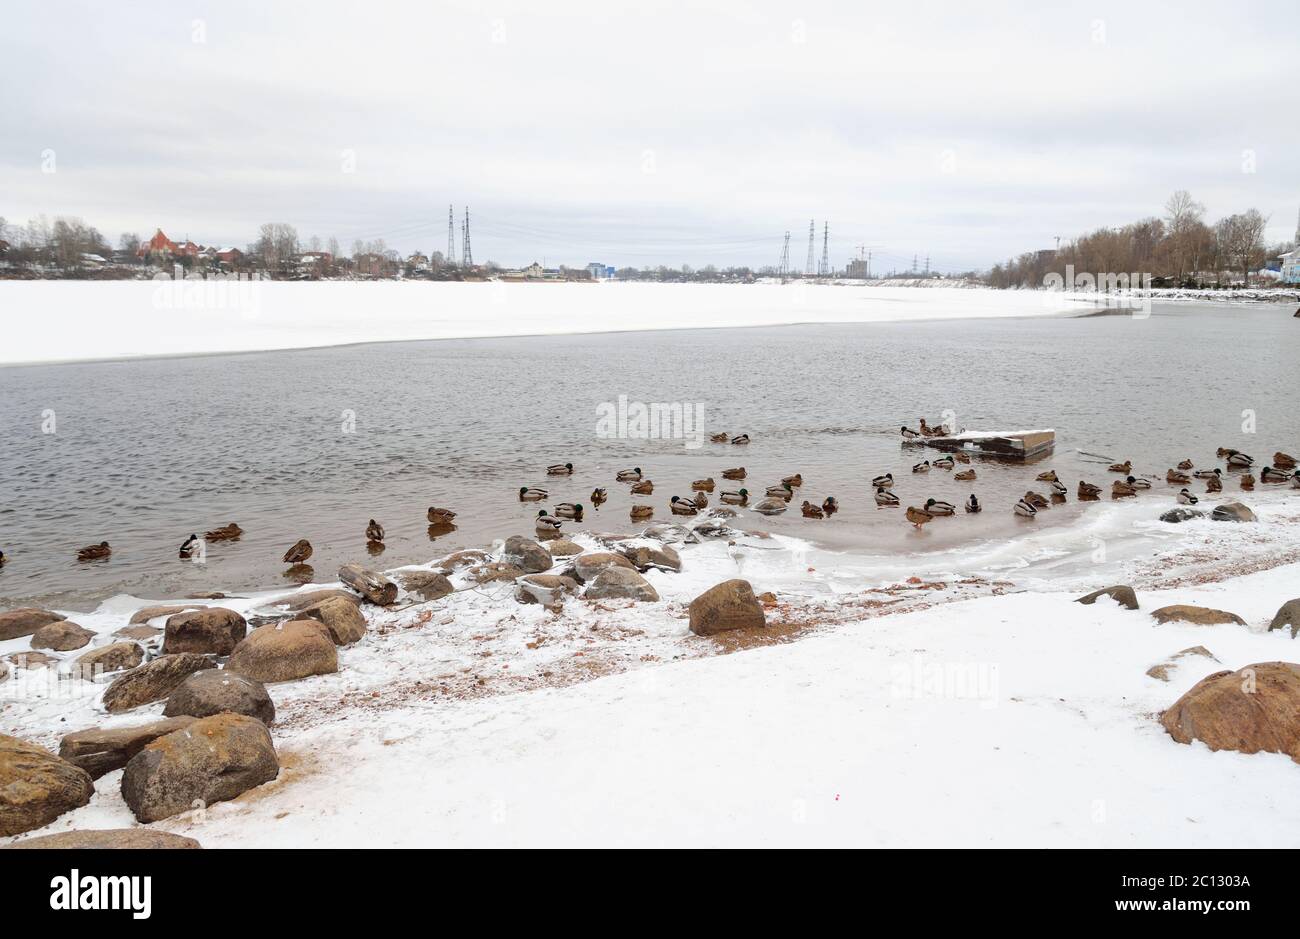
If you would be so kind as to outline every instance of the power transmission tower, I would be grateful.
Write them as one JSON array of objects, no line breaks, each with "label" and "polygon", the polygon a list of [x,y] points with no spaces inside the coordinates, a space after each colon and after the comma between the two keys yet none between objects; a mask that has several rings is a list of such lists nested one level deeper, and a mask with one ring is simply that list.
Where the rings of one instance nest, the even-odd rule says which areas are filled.
[{"label": "power transmission tower", "polygon": [[930,272],[930,258],[928,254],[925,263],[925,275],[928,279]]},{"label": "power transmission tower", "polygon": [[815,235],[815,220],[810,220],[809,237],[807,259],[805,269],[805,276],[811,277],[814,272],[814,257]]},{"label": "power transmission tower", "polygon": [[918,257],[915,253],[911,270],[912,275],[913,274],[917,273]]},{"label": "power transmission tower", "polygon": [[449,203],[448,220],[448,237],[446,258],[445,260],[447,265],[452,267],[456,266],[456,259],[453,206]]},{"label": "power transmission tower", "polygon": [[831,273],[830,268],[828,249],[828,222],[824,222],[824,227],[823,250],[819,269],[818,273],[820,277],[829,277]]},{"label": "power transmission tower", "polygon": [[780,278],[784,280],[788,275],[790,266],[789,259],[789,250],[790,232],[786,231],[784,237],[784,242],[781,256],[778,268],[778,274]]},{"label": "power transmission tower", "polygon": [[466,207],[465,214],[463,237],[463,252],[464,256],[463,263],[466,268],[472,267],[474,262],[472,254],[470,230],[470,219],[468,207]]}]

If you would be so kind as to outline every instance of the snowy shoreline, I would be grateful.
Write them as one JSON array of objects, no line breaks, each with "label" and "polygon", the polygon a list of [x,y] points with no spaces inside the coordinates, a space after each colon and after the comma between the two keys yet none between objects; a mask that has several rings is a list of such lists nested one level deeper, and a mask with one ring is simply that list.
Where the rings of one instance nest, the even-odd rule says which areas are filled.
[{"label": "snowy shoreline", "polygon": [[[512,582],[474,586],[458,573],[450,597],[393,610],[364,607],[371,630],[359,643],[340,648],[338,673],[268,686],[279,712],[271,730],[284,767],[278,779],[229,802],[154,824],[210,846],[650,844],[995,845],[1300,845],[1300,811],[1279,797],[1300,770],[1284,755],[1223,753],[1173,742],[1153,717],[1210,671],[1296,657],[1294,639],[1265,628],[1279,605],[1293,597],[1300,564],[1282,562],[1300,547],[1300,506],[1290,488],[1246,494],[1260,521],[1160,523],[1163,499],[1101,505],[1087,523],[1018,543],[884,559],[826,551],[791,537],[740,536],[741,560],[719,538],[679,546],[683,570],[646,572],[660,602],[570,600],[558,614],[512,600]],[[133,726],[157,717],[162,702],[115,716],[103,713],[99,685],[55,679],[42,670],[15,673],[0,688],[0,730],[55,749],[61,734],[87,726]],[[769,636],[757,642],[695,636],[686,629],[685,606],[700,591],[736,575],[777,596],[768,606]],[[119,769],[101,778],[91,802],[34,833],[136,825],[118,790]],[[1171,603],[1199,603],[1236,612],[1248,625],[1153,625],[1150,610]],[[117,597],[77,621],[106,639],[150,599]],[[1114,583],[1134,585],[1143,609],[1072,603],[1079,594]],[[252,613],[282,591],[202,602]],[[585,552],[616,547],[598,535],[577,534]],[[1166,683],[1144,673],[1166,660],[1176,662]],[[0,656],[26,648],[21,639],[0,643]],[[1244,796],[1229,803],[1215,796],[1227,785]],[[1215,658],[1173,656],[1195,645]]]}]

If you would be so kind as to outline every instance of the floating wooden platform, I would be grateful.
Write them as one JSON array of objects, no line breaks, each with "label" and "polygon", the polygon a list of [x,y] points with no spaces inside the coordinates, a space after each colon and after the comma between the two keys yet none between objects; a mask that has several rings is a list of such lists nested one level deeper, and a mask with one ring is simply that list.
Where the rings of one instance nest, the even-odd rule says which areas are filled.
[{"label": "floating wooden platform", "polygon": [[1053,451],[1055,440],[1054,429],[1041,429],[1010,432],[985,432],[971,431],[949,436],[923,438],[914,442],[949,452],[960,450],[973,455],[1019,460],[1031,460]]}]

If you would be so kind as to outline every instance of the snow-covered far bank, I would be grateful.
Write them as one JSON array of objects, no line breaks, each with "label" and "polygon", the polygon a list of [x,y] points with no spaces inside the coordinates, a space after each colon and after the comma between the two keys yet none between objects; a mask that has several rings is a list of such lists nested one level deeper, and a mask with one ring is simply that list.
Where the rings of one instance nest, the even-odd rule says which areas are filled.
[{"label": "snow-covered far bank", "polygon": [[811,323],[863,323],[909,320],[1056,315],[1078,307],[1051,293],[948,288],[926,290],[794,283],[741,285],[606,283],[542,283],[126,281],[108,282],[0,281],[0,304],[7,337],[0,351],[0,364],[13,364],[258,351],[393,341],[677,329],[772,326]]}]

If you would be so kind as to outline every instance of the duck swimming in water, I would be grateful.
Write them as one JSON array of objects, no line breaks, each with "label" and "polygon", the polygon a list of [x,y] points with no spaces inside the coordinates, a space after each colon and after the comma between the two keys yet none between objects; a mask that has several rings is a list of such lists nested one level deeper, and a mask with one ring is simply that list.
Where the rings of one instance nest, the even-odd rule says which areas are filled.
[{"label": "duck swimming in water", "polygon": [[1194,464],[1190,459],[1185,459],[1177,464],[1177,469],[1185,471],[1193,470]]},{"label": "duck swimming in water", "polygon": [[568,475],[572,475],[573,471],[573,463],[565,463],[563,464],[554,464],[547,467],[547,474],[553,476]]},{"label": "duck swimming in water", "polygon": [[1078,486],[1077,493],[1077,498],[1085,500],[1094,500],[1098,498],[1102,491],[1100,487],[1081,480]]},{"label": "duck swimming in water", "polygon": [[1272,466],[1267,466],[1261,471],[1260,478],[1263,482],[1286,482],[1291,478],[1291,474],[1281,470],[1273,468]]},{"label": "duck swimming in water", "polygon": [[1213,478],[1220,478],[1223,472],[1218,468],[1196,471],[1192,474],[1194,478],[1206,479]]},{"label": "duck swimming in water", "polygon": [[899,497],[884,487],[877,487],[875,494],[875,501],[878,507],[898,507],[900,503]]},{"label": "duck swimming in water", "polygon": [[1041,494],[1031,490],[1026,492],[1022,500],[1034,506],[1036,510],[1047,509],[1050,505],[1049,500]]},{"label": "duck swimming in water", "polygon": [[973,468],[968,470],[962,471],[954,474],[954,480],[963,481],[971,481],[977,478],[976,472]]},{"label": "duck swimming in water", "polygon": [[750,438],[748,434],[741,434],[731,439],[731,445],[748,445],[750,442]]},{"label": "duck swimming in water", "polygon": [[929,472],[931,466],[930,461],[927,460],[920,463],[913,465],[912,470],[913,473],[924,473]]},{"label": "duck swimming in water", "polygon": [[603,488],[595,488],[591,495],[591,501],[596,507],[607,501],[608,496],[607,491]]},{"label": "duck swimming in water", "polygon": [[932,516],[951,516],[955,514],[955,506],[949,502],[932,499],[928,499],[924,507],[925,511]]},{"label": "duck swimming in water", "polygon": [[639,481],[642,477],[642,471],[639,466],[634,468],[621,470],[616,473],[616,481],[621,482],[634,482]]},{"label": "duck swimming in water", "polygon": [[451,524],[458,514],[450,509],[435,507],[430,507],[427,511],[426,516],[429,523],[434,524]]},{"label": "duck swimming in water", "polygon": [[1068,495],[1068,490],[1066,486],[1058,480],[1054,480],[1049,484],[1052,491],[1052,496],[1054,499],[1065,500]]},{"label": "duck swimming in water", "polygon": [[745,467],[737,467],[723,470],[721,474],[723,479],[732,480],[744,480],[747,474]]},{"label": "duck swimming in water", "polygon": [[782,483],[787,484],[794,488],[802,487],[802,477],[801,472],[793,475],[782,478]]},{"label": "duck swimming in water", "polygon": [[822,502],[822,510],[828,517],[839,510],[839,505],[837,500],[834,496],[829,496]]},{"label": "duck swimming in water", "polygon": [[1212,475],[1206,478],[1206,492],[1222,492],[1222,485],[1221,478],[1217,475]]},{"label": "duck swimming in water", "polygon": [[371,543],[382,543],[385,539],[385,531],[382,525],[374,519],[370,519],[366,528],[365,533],[367,541]]},{"label": "duck swimming in water", "polygon": [[951,470],[954,466],[954,460],[950,457],[945,456],[937,459],[930,464],[934,467],[947,470]]},{"label": "duck swimming in water", "polygon": [[1240,483],[1241,489],[1248,491],[1253,491],[1256,481],[1256,480],[1253,474],[1248,473],[1240,476]]},{"label": "duck swimming in water", "polygon": [[670,502],[670,508],[673,515],[693,516],[698,514],[698,508],[692,501],[676,496],[672,496]]},{"label": "duck swimming in water", "polygon": [[1177,494],[1177,500],[1179,504],[1188,505],[1195,505],[1199,501],[1197,497],[1190,493],[1188,489],[1184,488]]},{"label": "duck swimming in water", "polygon": [[724,491],[720,493],[720,499],[724,504],[744,506],[748,504],[748,490],[742,487],[739,491]]},{"label": "duck swimming in water", "polygon": [[197,534],[191,534],[182,544],[179,549],[178,554],[180,560],[190,560],[199,549],[201,544]]},{"label": "duck swimming in water", "polygon": [[1017,502],[1013,508],[1014,514],[1021,517],[1030,518],[1034,518],[1037,513],[1037,508],[1025,500],[1022,499]]},{"label": "duck swimming in water", "polygon": [[633,505],[630,510],[630,518],[633,520],[643,520],[653,517],[654,511],[653,507],[648,505]]},{"label": "duck swimming in water", "polygon": [[1280,468],[1295,470],[1297,466],[1297,462],[1296,458],[1284,452],[1279,451],[1274,453],[1273,461],[1273,465]]},{"label": "duck swimming in water", "polygon": [[725,432],[711,434],[710,439],[712,443],[727,443],[729,439],[729,435]]},{"label": "duck swimming in water", "polygon": [[1253,458],[1246,454],[1233,450],[1228,450],[1226,460],[1228,467],[1250,468],[1254,462]]},{"label": "duck swimming in water", "polygon": [[1056,473],[1053,469],[1045,472],[1038,474],[1036,478],[1037,481],[1050,482],[1057,482],[1058,478]]},{"label": "duck swimming in water", "polygon": [[910,505],[906,510],[905,517],[918,531],[926,524],[933,520],[933,516],[924,510]]},{"label": "duck swimming in water", "polygon": [[239,538],[244,532],[237,523],[232,522],[227,525],[216,529],[210,530],[205,533],[205,540],[209,542],[233,540]]},{"label": "duck swimming in water", "polygon": [[1127,484],[1131,486],[1135,490],[1147,490],[1151,489],[1151,482],[1145,479],[1138,478],[1133,476],[1128,476],[1126,479]]},{"label": "duck swimming in water", "polygon": [[1110,472],[1115,472],[1127,475],[1132,471],[1131,460],[1120,463],[1114,463],[1108,468]]},{"label": "duck swimming in water", "polygon": [[964,464],[968,464],[972,461],[969,455],[962,451],[958,450],[953,453],[954,458],[959,462]]},{"label": "duck swimming in water", "polygon": [[694,480],[691,484],[691,488],[696,491],[709,492],[713,492],[715,485],[713,478],[707,478]]},{"label": "duck swimming in water", "polygon": [[972,514],[978,513],[982,511],[982,506],[973,492],[968,498],[964,506],[966,512]]},{"label": "duck swimming in water", "polygon": [[875,477],[872,481],[872,486],[878,489],[892,489],[894,484],[894,479],[891,472]]},{"label": "duck swimming in water", "polygon": [[93,545],[81,548],[78,552],[78,561],[88,561],[108,558],[112,552],[108,542],[104,541],[96,545]]},{"label": "duck swimming in water", "polygon": [[705,492],[700,491],[696,493],[693,501],[697,508],[702,509],[708,507],[709,501]]},{"label": "duck swimming in water", "polygon": [[1191,482],[1191,477],[1186,473],[1173,469],[1167,470],[1166,481],[1169,483],[1183,485]]},{"label": "duck swimming in water", "polygon": [[648,479],[642,479],[631,486],[630,492],[633,494],[648,495],[653,493],[654,486],[652,481]]},{"label": "duck swimming in water", "polygon": [[554,514],[558,517],[564,519],[569,519],[581,522],[583,519],[583,508],[582,504],[572,503],[561,503],[554,506]]},{"label": "duck swimming in water", "polygon": [[816,518],[820,519],[825,517],[825,514],[821,508],[806,500],[802,503],[801,510],[803,516],[809,518]]},{"label": "duck swimming in water", "polygon": [[901,435],[905,441],[912,441],[920,439],[922,435],[916,431],[912,430],[904,425],[901,428]]},{"label": "duck swimming in water", "polygon": [[1112,486],[1112,498],[1134,497],[1137,493],[1136,489],[1129,483],[1125,481],[1116,480]]},{"label": "duck swimming in water", "polygon": [[549,515],[546,510],[540,510],[535,520],[535,530],[541,534],[548,534],[558,532],[561,528],[562,524],[562,520],[557,517]]},{"label": "duck swimming in water", "polygon": [[782,482],[779,486],[768,486],[765,493],[768,498],[783,498],[787,503],[793,498],[793,490],[789,483]]},{"label": "duck swimming in water", "polygon": [[543,501],[549,498],[549,494],[547,490],[534,487],[525,487],[520,487],[518,496],[519,500],[524,502],[539,501]]}]

